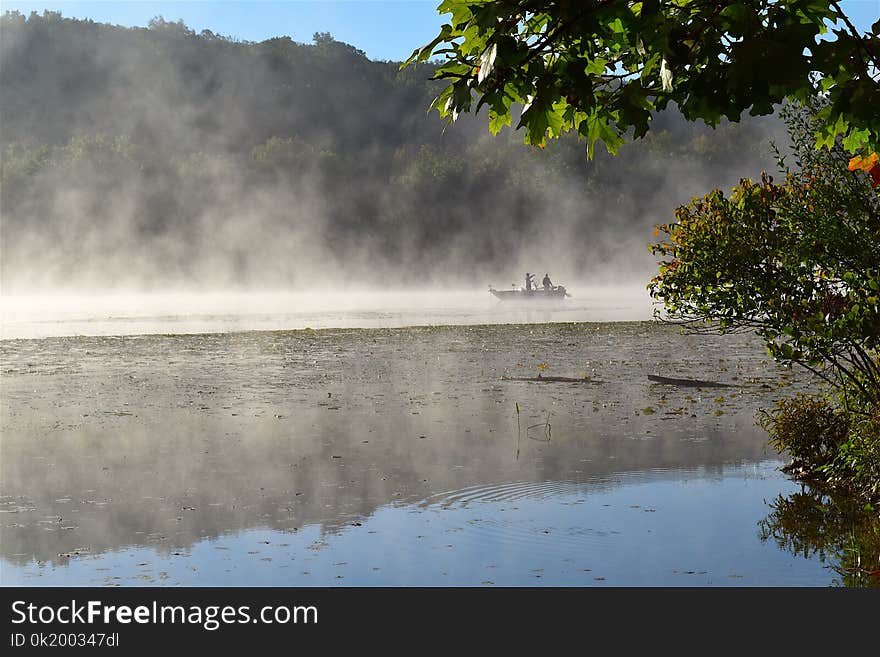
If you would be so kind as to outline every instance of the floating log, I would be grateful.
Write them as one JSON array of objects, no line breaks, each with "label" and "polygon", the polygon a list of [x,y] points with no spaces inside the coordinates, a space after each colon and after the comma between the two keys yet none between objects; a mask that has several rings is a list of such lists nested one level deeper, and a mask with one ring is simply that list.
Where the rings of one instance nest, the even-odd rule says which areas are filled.
[{"label": "floating log", "polygon": [[728,388],[734,386],[724,383],[711,381],[675,378],[666,377],[648,374],[648,379],[654,382],[662,384],[689,387],[717,387]]},{"label": "floating log", "polygon": [[600,382],[587,377],[579,378],[552,376],[543,376],[540,374],[536,377],[514,377],[502,376],[502,380],[513,381],[543,382],[547,383],[554,382],[577,383],[598,383]]}]

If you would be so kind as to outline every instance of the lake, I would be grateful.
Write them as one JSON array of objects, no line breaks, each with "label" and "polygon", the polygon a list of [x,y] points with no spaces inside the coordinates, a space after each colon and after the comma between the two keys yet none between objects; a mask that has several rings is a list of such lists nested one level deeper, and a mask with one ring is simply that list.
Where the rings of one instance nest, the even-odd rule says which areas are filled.
[{"label": "lake", "polygon": [[[483,298],[435,295],[428,302],[380,294],[325,313],[293,295],[283,298],[200,298],[198,312],[186,313],[186,299],[108,298],[91,310],[80,301],[5,300],[2,354],[2,424],[0,582],[5,585],[420,585],[700,586],[833,585],[840,576],[818,553],[796,554],[762,538],[760,527],[777,500],[802,489],[778,470],[784,462],[754,422],[757,411],[812,385],[805,374],[774,364],[755,336],[682,336],[676,327],[650,321],[650,300],[607,290],[576,296],[563,308],[504,308]],[[720,387],[666,385],[649,380],[648,374],[715,381]]]}]

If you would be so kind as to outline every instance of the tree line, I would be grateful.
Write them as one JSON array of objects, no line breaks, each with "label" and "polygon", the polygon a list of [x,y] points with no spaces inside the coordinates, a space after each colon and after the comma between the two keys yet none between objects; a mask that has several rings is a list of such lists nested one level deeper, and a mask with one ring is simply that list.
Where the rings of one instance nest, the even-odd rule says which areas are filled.
[{"label": "tree line", "polygon": [[[553,258],[565,276],[599,276],[616,266],[631,266],[635,281],[649,276],[653,261],[645,245],[669,208],[710,185],[731,184],[758,162],[771,161],[767,141],[779,125],[773,120],[726,123],[716,129],[682,122],[673,111],[658,114],[651,136],[613,158],[601,154],[590,161],[575,137],[555,141],[542,150],[524,146],[520,133],[507,129],[493,140],[479,122],[465,117],[446,129],[426,113],[441,88],[431,61],[404,67],[395,62],[371,61],[359,50],[320,32],[309,45],[281,37],[257,43],[240,41],[156,17],[147,28],[127,28],[64,18],[59,13],[7,13],[1,18],[0,115],[2,158],[3,278],[26,285],[40,271],[41,280],[75,281],[90,263],[88,283],[116,280],[115,270],[154,282],[167,278],[196,283],[295,284],[320,265],[344,277],[407,280],[419,285],[430,278],[476,283],[500,282]],[[261,244],[283,244],[287,250],[260,252],[232,226],[248,215]],[[298,250],[304,266],[274,266]],[[328,256],[310,264],[305,251]]]}]

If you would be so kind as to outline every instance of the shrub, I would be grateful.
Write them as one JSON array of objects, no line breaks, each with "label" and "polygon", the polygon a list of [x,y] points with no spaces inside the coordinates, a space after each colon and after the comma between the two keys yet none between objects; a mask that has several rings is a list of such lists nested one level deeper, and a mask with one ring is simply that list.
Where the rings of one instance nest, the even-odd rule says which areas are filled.
[{"label": "shrub", "polygon": [[759,420],[760,424],[770,435],[770,444],[780,452],[786,451],[792,458],[792,463],[788,469],[797,470],[806,475],[819,475],[819,468],[828,465],[838,455],[838,450],[847,440],[849,429],[849,422],[846,416],[838,410],[825,398],[800,395],[792,398],[779,401],[775,409],[768,412],[762,411]]},{"label": "shrub", "polygon": [[829,483],[851,489],[858,494],[869,499],[880,500],[880,408],[874,408],[873,413],[855,418],[852,422],[847,440],[840,445],[830,463],[822,467],[822,472]]}]

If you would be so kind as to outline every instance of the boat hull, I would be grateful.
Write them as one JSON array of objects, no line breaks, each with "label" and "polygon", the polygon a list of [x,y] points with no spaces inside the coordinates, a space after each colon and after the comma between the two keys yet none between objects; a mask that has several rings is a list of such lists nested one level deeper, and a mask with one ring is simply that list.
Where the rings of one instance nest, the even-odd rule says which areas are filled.
[{"label": "boat hull", "polygon": [[490,289],[490,293],[500,300],[509,301],[529,301],[552,300],[556,301],[563,300],[567,295],[565,288],[561,286],[552,290],[537,289],[528,291],[524,290],[500,290]]}]

